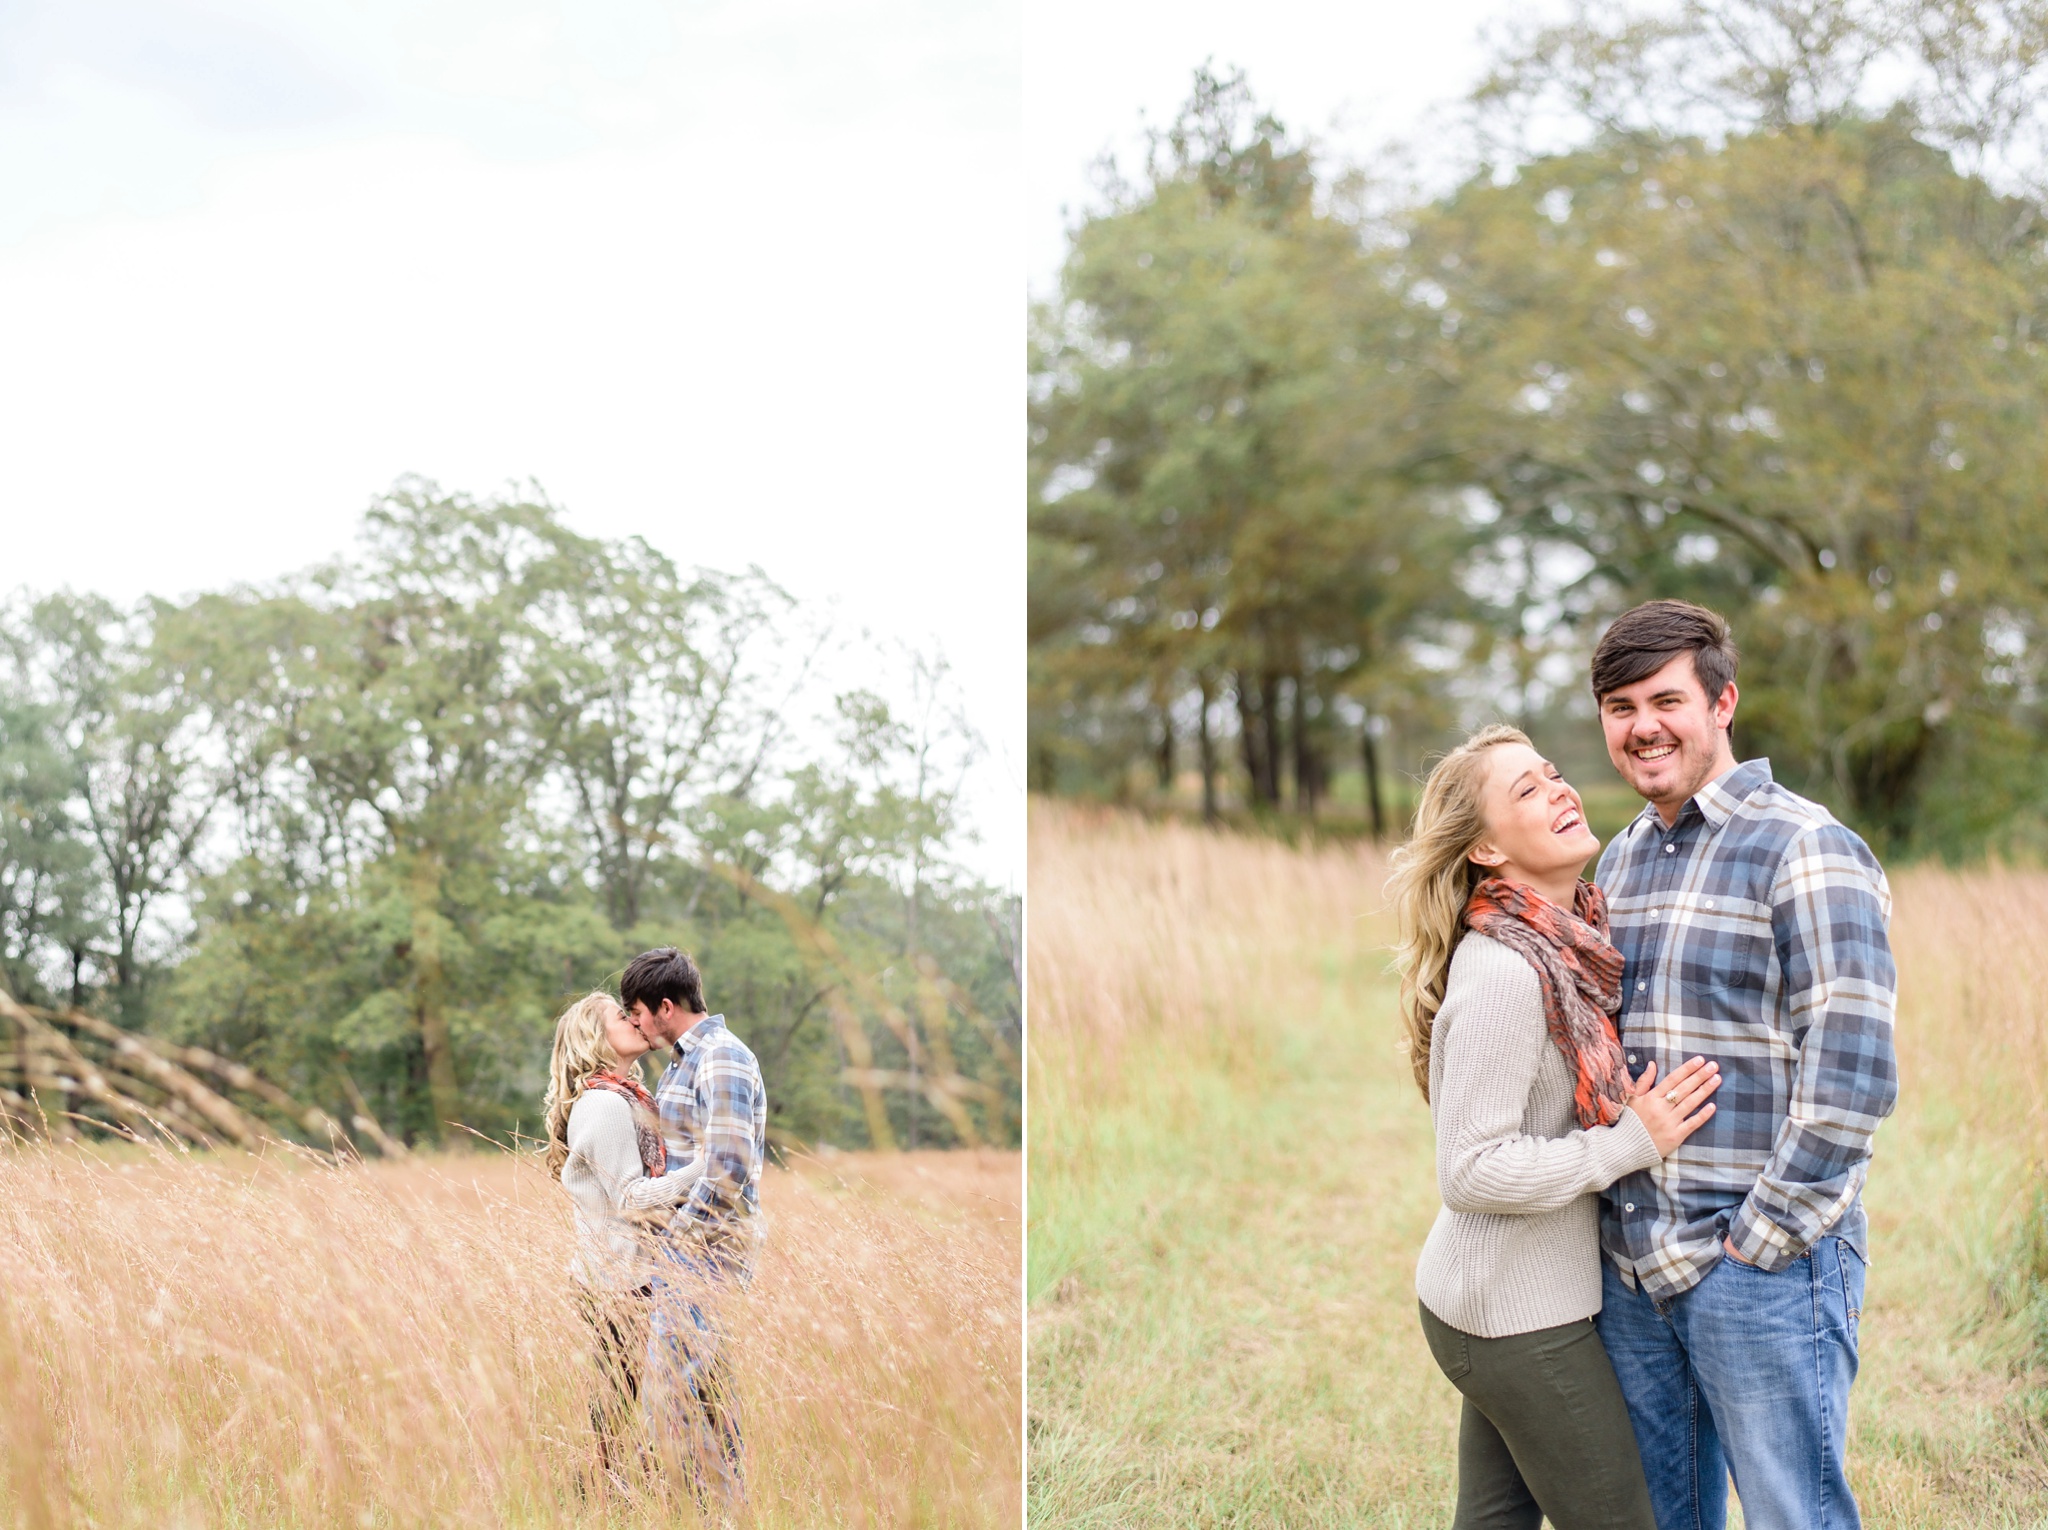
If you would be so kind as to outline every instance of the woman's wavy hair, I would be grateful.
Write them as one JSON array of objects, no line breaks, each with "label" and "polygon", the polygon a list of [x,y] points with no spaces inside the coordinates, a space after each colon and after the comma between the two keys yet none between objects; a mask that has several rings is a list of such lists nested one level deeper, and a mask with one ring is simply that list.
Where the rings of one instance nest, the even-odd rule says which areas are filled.
[{"label": "woman's wavy hair", "polygon": [[1430,1046],[1434,1020],[1444,998],[1451,961],[1464,930],[1463,915],[1473,888],[1488,873],[1467,858],[1488,832],[1481,801],[1489,752],[1498,745],[1531,742],[1521,730],[1497,723],[1480,729],[1436,763],[1425,781],[1410,838],[1392,854],[1387,890],[1397,921],[1395,965],[1400,981],[1399,1007],[1405,1029],[1406,1048],[1416,1082],[1426,1102],[1429,1098]]},{"label": "woman's wavy hair", "polygon": [[569,1114],[585,1090],[585,1081],[596,1071],[620,1071],[622,1062],[604,1034],[610,1012],[619,1007],[617,1000],[603,991],[593,991],[571,1005],[557,1021],[544,1100],[544,1119],[548,1137],[545,1160],[549,1173],[558,1181],[569,1153],[566,1137]]}]

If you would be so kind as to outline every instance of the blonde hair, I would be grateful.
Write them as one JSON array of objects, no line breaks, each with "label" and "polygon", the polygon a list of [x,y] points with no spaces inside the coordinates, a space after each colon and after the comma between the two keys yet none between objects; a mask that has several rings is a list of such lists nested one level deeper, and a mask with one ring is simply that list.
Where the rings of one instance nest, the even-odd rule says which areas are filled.
[{"label": "blonde hair", "polygon": [[620,1071],[624,1065],[604,1034],[610,1011],[619,1007],[615,997],[595,990],[572,1004],[557,1021],[544,1100],[544,1117],[548,1140],[545,1161],[550,1174],[558,1180],[568,1156],[566,1134],[569,1114],[585,1089],[585,1081],[596,1071]]},{"label": "blonde hair", "polygon": [[1410,838],[1391,857],[1392,872],[1386,887],[1398,922],[1394,964],[1400,979],[1399,1005],[1411,1068],[1426,1102],[1429,1098],[1430,1044],[1435,1017],[1443,1002],[1451,960],[1464,931],[1463,916],[1472,889],[1486,872],[1467,858],[1488,832],[1481,801],[1489,752],[1498,745],[1531,742],[1521,730],[1497,723],[1480,729],[1437,762],[1424,784]]}]

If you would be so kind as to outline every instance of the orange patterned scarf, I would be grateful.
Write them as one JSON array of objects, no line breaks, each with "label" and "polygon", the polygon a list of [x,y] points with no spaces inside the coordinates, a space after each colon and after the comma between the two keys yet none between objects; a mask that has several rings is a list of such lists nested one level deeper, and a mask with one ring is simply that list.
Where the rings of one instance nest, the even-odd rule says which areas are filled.
[{"label": "orange patterned scarf", "polygon": [[1549,1034],[1576,1075],[1573,1109],[1582,1128],[1616,1122],[1627,1100],[1631,1081],[1617,1028],[1624,960],[1609,938],[1605,896],[1597,886],[1581,880],[1576,886],[1573,911],[1565,911],[1525,885],[1494,876],[1479,883],[1470,896],[1464,917],[1467,926],[1514,949],[1533,965],[1539,979]]},{"label": "orange patterned scarf", "polygon": [[659,1113],[654,1099],[638,1080],[607,1071],[597,1071],[585,1078],[585,1089],[601,1089],[623,1096],[632,1109],[637,1143],[645,1175],[657,1178],[666,1172],[666,1149],[659,1125]]}]

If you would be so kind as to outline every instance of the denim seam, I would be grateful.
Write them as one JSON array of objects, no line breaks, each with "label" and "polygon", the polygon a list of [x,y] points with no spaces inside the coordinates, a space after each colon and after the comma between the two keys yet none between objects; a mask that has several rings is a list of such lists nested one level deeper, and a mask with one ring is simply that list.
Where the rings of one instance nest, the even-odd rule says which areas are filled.
[{"label": "denim seam", "polygon": [[1825,1315],[1825,1277],[1820,1268],[1819,1248],[1818,1244],[1809,1257],[1810,1286],[1813,1294],[1812,1352],[1813,1360],[1813,1378],[1821,1436],[1821,1459],[1818,1465],[1817,1505],[1818,1519],[1816,1530],[1825,1530],[1832,1523],[1827,1463],[1833,1459],[1831,1398],[1825,1375],[1823,1319]]},{"label": "denim seam", "polygon": [[1700,1394],[1696,1378],[1692,1374],[1688,1357],[1687,1373],[1689,1429],[1688,1442],[1690,1493],[1694,1530],[1704,1530],[1703,1509],[1701,1494],[1699,1432]]},{"label": "denim seam", "polygon": [[[1683,1359],[1687,1392],[1688,1418],[1688,1474],[1693,1524],[1693,1530],[1705,1530],[1700,1477],[1699,1417],[1701,1406],[1700,1390],[1689,1352],[1681,1339],[1678,1346]],[[1659,1315],[1672,1330],[1674,1339],[1679,1340],[1675,1318],[1660,1308]]]},{"label": "denim seam", "polygon": [[1867,1277],[1868,1262],[1844,1240],[1836,1239],[1836,1263],[1842,1290],[1844,1313],[1844,1341],[1848,1348],[1851,1363],[1852,1375],[1857,1366],[1860,1317],[1860,1302],[1853,1302],[1847,1288],[1847,1270],[1844,1251],[1856,1257],[1860,1273]]}]

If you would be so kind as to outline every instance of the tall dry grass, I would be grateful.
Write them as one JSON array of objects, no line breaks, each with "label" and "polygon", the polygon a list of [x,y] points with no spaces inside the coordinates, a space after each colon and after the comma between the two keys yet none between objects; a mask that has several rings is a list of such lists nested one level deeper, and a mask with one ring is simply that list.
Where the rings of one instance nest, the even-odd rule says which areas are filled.
[{"label": "tall dry grass", "polygon": [[[591,1494],[587,1341],[566,1269],[571,1233],[566,1197],[531,1160],[491,1154],[339,1169],[277,1156],[33,1147],[0,1151],[0,1526],[629,1526],[693,1522],[687,1493]],[[1014,1525],[1020,1496],[1019,1303],[1020,1168],[1016,1154],[972,1153],[836,1158],[765,1180],[769,1236],[754,1286],[729,1312],[749,1450],[750,1504],[742,1522],[765,1526]]]},{"label": "tall dry grass", "polygon": [[2048,1146],[2048,872],[1994,866],[1963,871],[1918,865],[1895,874],[1892,940],[1902,982],[1897,1046],[1905,1088],[1934,1097],[1971,1102],[1980,1114],[1993,1107],[1977,1125],[2041,1157]]},{"label": "tall dry grass", "polygon": [[[1330,956],[1374,950],[1392,937],[1382,910],[1383,860],[1368,843],[1298,849],[1256,836],[1209,832],[1174,822],[1154,823],[1113,811],[1040,799],[1032,803],[1030,990],[1033,1106],[1083,1104],[1112,1095],[1125,1083],[1125,1061],[1132,1044],[1166,1041],[1214,1055],[1256,1051],[1259,1037],[1292,1009],[1315,1004]],[[1319,952],[1319,960],[1304,967],[1302,952]],[[1033,1122],[1058,1130],[1062,1120]]]},{"label": "tall dry grass", "polygon": [[[1363,848],[1307,849],[1037,802],[1031,811],[1030,1513],[1034,1526],[1399,1525],[1441,1523],[1454,1493],[1456,1398],[1422,1347],[1414,1313],[1413,1264],[1437,1207],[1429,1120],[1399,1049],[1379,858]],[[1868,1192],[1873,1251],[1850,1459],[1867,1522],[1886,1526],[2035,1525],[2048,1521],[2048,1447],[2041,1432],[2048,1333],[2038,1171],[2048,1141],[2048,875],[1910,867],[1894,873],[1902,1104],[1881,1131]]]}]

